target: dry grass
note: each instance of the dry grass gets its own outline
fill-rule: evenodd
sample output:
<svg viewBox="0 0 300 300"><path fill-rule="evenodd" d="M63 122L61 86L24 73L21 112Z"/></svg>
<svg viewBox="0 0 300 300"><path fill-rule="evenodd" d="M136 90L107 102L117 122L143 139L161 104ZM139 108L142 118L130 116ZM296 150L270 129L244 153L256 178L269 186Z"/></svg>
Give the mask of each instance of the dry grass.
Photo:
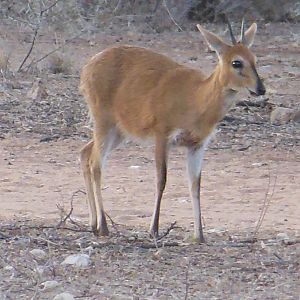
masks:
<svg viewBox="0 0 300 300"><path fill-rule="evenodd" d="M0 299L51 299L60 292L71 292L76 298L91 299L129 299L186 299L296 299L299 290L300 270L299 260L300 256L299 239L292 237L287 241L273 238L273 234L257 241L240 236L229 236L225 233L208 234L208 242L204 245L195 245L184 242L184 231L180 229L172 230L157 248L146 232L139 231L135 228L129 228L118 224L111 237L99 239L84 230L77 232L78 227L72 224L74 231L53 226L19 221L2 225L0 249ZM65 267L61 264L67 255L85 253L90 256L92 264L84 269L72 266ZM54 279L59 285L52 289L43 289L43 283ZM34 249L40 249L46 253L45 257L36 257L30 253Z"/></svg>
<svg viewBox="0 0 300 300"><path fill-rule="evenodd" d="M50 73L55 74L59 74L59 73L67 75L72 73L72 64L70 59L61 54L57 53L56 53L49 56L48 61L48 69Z"/></svg>

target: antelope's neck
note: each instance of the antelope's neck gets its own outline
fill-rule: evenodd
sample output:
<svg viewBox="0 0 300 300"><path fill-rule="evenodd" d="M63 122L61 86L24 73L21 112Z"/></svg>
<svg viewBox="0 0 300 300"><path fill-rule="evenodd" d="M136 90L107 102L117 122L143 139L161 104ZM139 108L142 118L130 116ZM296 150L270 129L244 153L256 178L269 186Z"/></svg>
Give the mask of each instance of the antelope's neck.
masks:
<svg viewBox="0 0 300 300"><path fill-rule="evenodd" d="M205 82L206 88L205 87L206 94L204 95L207 105L207 109L215 111L218 116L216 116L217 122L221 120L235 103L238 91L232 89L228 87L228 78L222 73L220 64L218 65L215 70L211 75Z"/></svg>

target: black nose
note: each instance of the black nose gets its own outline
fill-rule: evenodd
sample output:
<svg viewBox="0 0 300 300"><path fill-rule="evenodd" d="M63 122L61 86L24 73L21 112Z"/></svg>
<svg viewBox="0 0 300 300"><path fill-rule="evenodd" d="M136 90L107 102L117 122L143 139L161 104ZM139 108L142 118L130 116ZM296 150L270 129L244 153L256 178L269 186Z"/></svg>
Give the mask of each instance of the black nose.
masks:
<svg viewBox="0 0 300 300"><path fill-rule="evenodd" d="M257 95L265 95L266 91L266 90L261 80L259 80L257 85L256 92Z"/></svg>
<svg viewBox="0 0 300 300"><path fill-rule="evenodd" d="M264 95L266 92L266 90L264 86L263 82L259 76L254 65L253 64L252 68L256 78L256 91L255 91L257 95Z"/></svg>

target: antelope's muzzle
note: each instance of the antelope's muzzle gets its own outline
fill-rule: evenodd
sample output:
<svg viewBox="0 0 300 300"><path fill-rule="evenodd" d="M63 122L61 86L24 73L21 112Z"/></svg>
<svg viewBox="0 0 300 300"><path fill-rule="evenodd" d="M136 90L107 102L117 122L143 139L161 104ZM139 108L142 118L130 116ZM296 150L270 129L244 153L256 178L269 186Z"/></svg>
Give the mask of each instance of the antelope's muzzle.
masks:
<svg viewBox="0 0 300 300"><path fill-rule="evenodd" d="M258 78L256 86L256 94L259 95L265 95L266 90L264 85L261 79L259 78Z"/></svg>
<svg viewBox="0 0 300 300"><path fill-rule="evenodd" d="M257 96L264 95L265 95L266 91L265 87L263 83L256 70L255 66L253 66L253 71L256 77L256 88L255 93Z"/></svg>

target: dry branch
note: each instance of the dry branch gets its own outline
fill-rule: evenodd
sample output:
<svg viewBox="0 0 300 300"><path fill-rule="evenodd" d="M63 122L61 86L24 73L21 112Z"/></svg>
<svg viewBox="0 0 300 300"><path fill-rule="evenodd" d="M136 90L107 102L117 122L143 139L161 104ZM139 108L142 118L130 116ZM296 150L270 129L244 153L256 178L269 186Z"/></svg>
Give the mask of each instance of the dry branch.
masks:
<svg viewBox="0 0 300 300"><path fill-rule="evenodd" d="M35 28L33 35L33 38L29 49L27 53L21 63L17 71L17 72L21 72L24 65L28 59L31 54L34 47L39 30L43 20L43 15L57 4L57 3L62 0L56 0L50 5L44 9L40 10L38 17L38 21Z"/></svg>
<svg viewBox="0 0 300 300"><path fill-rule="evenodd" d="M71 197L70 204L70 208L69 212L66 212L64 208L58 204L57 203L57 208L59 209L61 217L61 219L57 226L57 228L61 227L61 225L63 225L65 226L67 221L69 220L70 222L71 223L79 228L81 228L81 225L80 225L75 221L71 218L72 213L74 208L73 207L74 197L80 193L86 194L85 192L79 189L77 191L73 192Z"/></svg>
<svg viewBox="0 0 300 300"><path fill-rule="evenodd" d="M163 242L159 242L155 244L149 243L147 243L137 244L138 247L145 249L157 249L163 247L175 247L180 245L176 242L167 242L161 243Z"/></svg>
<svg viewBox="0 0 300 300"><path fill-rule="evenodd" d="M286 245L291 246L289 245L294 245L299 243L300 245L300 239L296 239L292 240L283 240L283 244Z"/></svg>
<svg viewBox="0 0 300 300"><path fill-rule="evenodd" d="M262 98L264 99L254 101L252 100L241 100L236 103L236 106L249 107L253 107L264 108L267 104L269 100L269 98Z"/></svg>
<svg viewBox="0 0 300 300"><path fill-rule="evenodd" d="M69 39L65 40L61 45L54 49L49 52L41 57L35 60L33 60L30 62L26 68L26 71L28 71L32 66L33 65L38 63L42 61L54 53L61 49L67 44L79 37L86 31L86 29L82 29L80 32Z"/></svg>
<svg viewBox="0 0 300 300"><path fill-rule="evenodd" d="M183 31L182 27L178 24L172 15L167 5L166 0L163 0L163 5L167 12L171 20L177 27L180 31Z"/></svg>
<svg viewBox="0 0 300 300"><path fill-rule="evenodd" d="M29 50L24 58L17 71L18 72L20 72L22 69L25 63L29 57L33 49L36 39L40 26L39 25L35 28L33 38Z"/></svg>
<svg viewBox="0 0 300 300"><path fill-rule="evenodd" d="M105 212L106 217L107 216L111 223L113 228L114 228L118 235L119 233L120 235L120 232L117 227L118 226L122 224L120 224L115 222L110 216L110 215Z"/></svg>
<svg viewBox="0 0 300 300"><path fill-rule="evenodd" d="M270 194L271 178L271 172L269 167L269 171L268 184L264 199L263 204L259 218L257 222L257 224L253 234L256 236L262 224L265 217L267 211L270 205L270 203L273 197L277 181L277 172L276 172L272 189L271 193Z"/></svg>
<svg viewBox="0 0 300 300"><path fill-rule="evenodd" d="M176 223L178 222L175 221L172 223L171 224L167 229L166 232L162 234L162 235L157 238L156 237L156 241L160 241L161 240L165 237L174 229L178 228L180 227L176 226Z"/></svg>

